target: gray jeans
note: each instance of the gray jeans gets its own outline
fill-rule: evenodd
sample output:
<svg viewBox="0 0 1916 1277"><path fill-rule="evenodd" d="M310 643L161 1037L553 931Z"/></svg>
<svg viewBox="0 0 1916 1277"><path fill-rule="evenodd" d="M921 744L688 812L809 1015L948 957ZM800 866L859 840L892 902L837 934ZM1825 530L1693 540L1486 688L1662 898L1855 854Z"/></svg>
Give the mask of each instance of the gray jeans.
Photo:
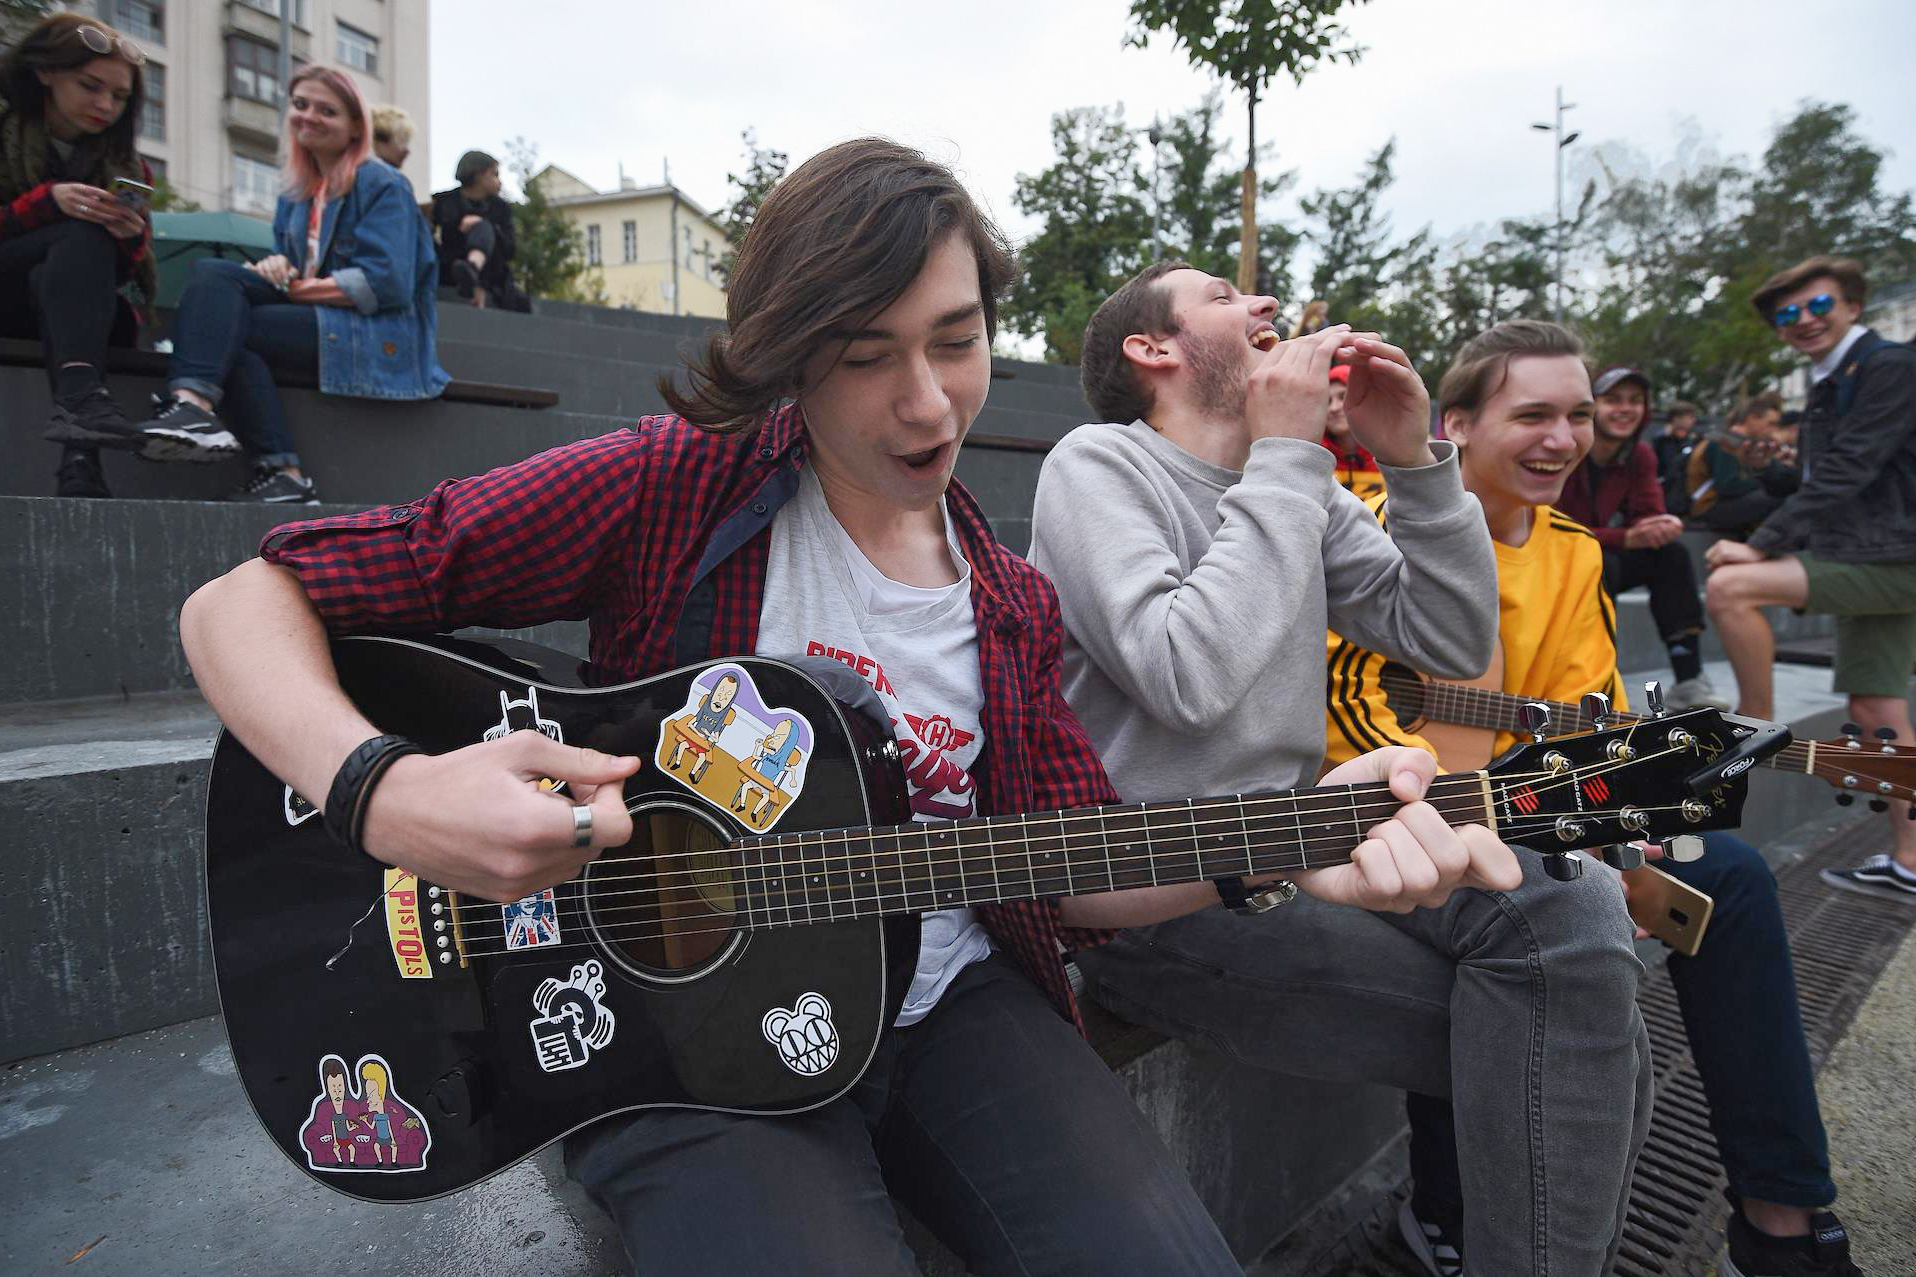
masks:
<svg viewBox="0 0 1916 1277"><path fill-rule="evenodd" d="M1606 1273L1620 1237L1632 1170L1650 1121L1652 1068L1648 1040L1635 998L1640 973L1617 873L1591 861L1579 882L1559 883L1544 875L1536 858L1520 850L1526 881L1515 893L1460 891L1442 908L1403 915L1377 914L1300 897L1269 916L1246 918L1215 908L1132 932L1078 957L1092 995L1116 1014L1170 1035L1205 1043L1248 1065L1315 1079L1377 1082L1453 1100L1471 1274L1568 1277Z"/></svg>

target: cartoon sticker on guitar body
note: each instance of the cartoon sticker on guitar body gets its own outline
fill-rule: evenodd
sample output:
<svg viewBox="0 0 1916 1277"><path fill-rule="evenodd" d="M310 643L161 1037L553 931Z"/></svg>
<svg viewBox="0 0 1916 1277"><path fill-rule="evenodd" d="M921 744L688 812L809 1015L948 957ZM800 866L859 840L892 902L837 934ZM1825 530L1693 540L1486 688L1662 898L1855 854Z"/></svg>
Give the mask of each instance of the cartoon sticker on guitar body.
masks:
<svg viewBox="0 0 1916 1277"><path fill-rule="evenodd" d="M776 1047L783 1062L793 1071L803 1076L815 1076L829 1069L836 1059L839 1051L839 1035L832 1021L830 1003L815 991L802 994L792 1009L777 1007L767 1012L761 1026L764 1037Z"/></svg>
<svg viewBox="0 0 1916 1277"><path fill-rule="evenodd" d="M592 1052L610 1044L615 1030L615 1016L603 1002L606 991L602 965L595 959L573 967L567 982L548 977L533 991L532 1002L540 1017L529 1024L538 1066L547 1073L579 1068L589 1062Z"/></svg>
<svg viewBox="0 0 1916 1277"><path fill-rule="evenodd" d="M329 1172L406 1172L424 1169L431 1144L431 1131L421 1112L394 1093L391 1068L380 1055L362 1055L350 1076L343 1057L329 1053L319 1063L320 1089L299 1139L311 1170Z"/></svg>
<svg viewBox="0 0 1916 1277"><path fill-rule="evenodd" d="M560 937L557 906L554 890L549 888L539 893L501 907L507 951L533 948L557 943Z"/></svg>
<svg viewBox="0 0 1916 1277"><path fill-rule="evenodd" d="M800 796L815 736L809 720L791 709L769 707L747 671L738 665L709 666L692 681L685 704L661 725L656 761L665 774L716 806L720 806L755 832L769 830Z"/></svg>

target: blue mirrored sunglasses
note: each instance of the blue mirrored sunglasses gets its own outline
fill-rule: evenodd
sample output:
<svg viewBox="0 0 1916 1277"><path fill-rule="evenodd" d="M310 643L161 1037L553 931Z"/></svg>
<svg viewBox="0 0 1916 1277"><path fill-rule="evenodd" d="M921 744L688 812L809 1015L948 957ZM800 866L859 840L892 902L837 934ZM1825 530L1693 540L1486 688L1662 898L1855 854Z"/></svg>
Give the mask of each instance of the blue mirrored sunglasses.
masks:
<svg viewBox="0 0 1916 1277"><path fill-rule="evenodd" d="M1799 322L1805 309L1812 316L1820 318L1832 313L1836 300L1833 295L1825 293L1812 297L1804 306L1794 303L1777 308L1772 315L1772 322L1776 328L1789 328Z"/></svg>

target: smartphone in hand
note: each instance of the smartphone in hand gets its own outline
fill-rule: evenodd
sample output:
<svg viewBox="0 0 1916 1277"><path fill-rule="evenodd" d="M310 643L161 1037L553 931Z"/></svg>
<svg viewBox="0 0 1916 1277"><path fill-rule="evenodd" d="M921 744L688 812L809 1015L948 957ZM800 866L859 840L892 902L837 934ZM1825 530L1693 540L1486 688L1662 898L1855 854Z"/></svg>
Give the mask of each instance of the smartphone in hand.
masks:
<svg viewBox="0 0 1916 1277"><path fill-rule="evenodd" d="M116 199L133 211L143 216L147 214L150 209L154 188L148 184L124 177L114 177L109 185Z"/></svg>

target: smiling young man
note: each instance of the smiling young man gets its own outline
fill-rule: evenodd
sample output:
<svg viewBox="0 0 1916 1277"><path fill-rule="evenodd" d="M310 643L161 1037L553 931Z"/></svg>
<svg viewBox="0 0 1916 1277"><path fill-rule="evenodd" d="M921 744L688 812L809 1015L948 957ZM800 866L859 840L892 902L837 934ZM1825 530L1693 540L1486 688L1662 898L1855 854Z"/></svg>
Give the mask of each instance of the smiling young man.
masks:
<svg viewBox="0 0 1916 1277"><path fill-rule="evenodd" d="M413 504L278 529L255 559L196 592L182 613L182 636L206 697L261 760L302 793L329 794L340 762L375 730L341 694L324 644L327 631L423 630L589 616L592 678L611 683L728 655L849 652L892 717L918 818L1008 813L1114 801L1115 794L1057 688L1061 632L1051 586L993 540L979 507L951 476L960 445L990 386L989 342L1012 262L1001 237L944 167L903 146L869 138L836 146L798 166L769 196L743 246L728 296L728 327L693 364L691 390L665 389L680 412L440 488ZM931 913L902 1011L860 1082L844 1098L779 1119L667 1108L602 1121L568 1141L568 1168L617 1220L636 1267L647 1273L915 1272L888 1190L981 1273L1239 1272L1191 1188L1117 1081L1080 1038L1061 951L1104 939L1103 927L1161 919L1216 898L1206 884ZM526 731L442 755L400 757L366 797L365 850L454 889L509 902L573 876L585 861L631 837L620 786L640 762L571 748ZM1406 855L1420 883L1454 885L1476 861L1427 827L1413 804L1360 849L1358 862L1311 876L1306 890L1396 904L1404 888L1368 865ZM1429 778L1435 769L1407 750L1355 769L1351 779ZM590 847L574 846L577 813L531 783L542 775L567 780L592 817ZM936 718L950 729L921 734L912 720ZM767 753L789 763L789 737Z"/></svg>
<svg viewBox="0 0 1916 1277"><path fill-rule="evenodd" d="M1772 714L1774 637L1761 608L1780 605L1837 617L1833 686L1849 698L1850 718L1872 735L1885 734L1905 750L1915 738L1908 701L1912 662L1916 660L1916 349L1885 339L1860 323L1868 287L1861 267L1851 259L1817 256L1773 276L1755 293L1752 304L1785 344L1810 362L1811 389L1804 418L1801 486L1743 542L1719 541L1706 553L1708 605L1738 679L1738 709L1763 718ZM1855 869L1823 871L1834 886L1916 904L1916 826L1905 803L1894 802L1889 813L1895 841L1893 854L1871 856Z"/></svg>
<svg viewBox="0 0 1916 1277"><path fill-rule="evenodd" d="M1443 678L1481 675L1492 656L1497 622L1496 560L1478 503L1463 490L1453 444L1429 438L1429 397L1401 350L1341 325L1272 346L1266 336L1277 304L1177 262L1152 266L1104 302L1087 327L1080 369L1088 400L1104 422L1075 429L1047 457L1036 494L1031 557L1056 583L1066 625L1065 691L1127 802L1218 791L1254 792L1311 783L1323 761L1327 626ZM1634 997L1637 973L1615 875L1599 872L1558 884L1528 855L1417 909L1370 910L1305 899L1258 918L1235 884L1219 884L1228 904L1129 932L1078 959L1094 996L1121 1016L1278 1072L1341 1081L1368 1080L1455 1099L1465 1119L1465 1183L1484 1273L1599 1274L1620 1235L1629 1167L1648 1120L1649 1055ZM1392 497L1389 531L1333 479L1333 458L1322 445L1331 361L1349 366L1345 411L1353 437L1377 459Z"/></svg>
<svg viewBox="0 0 1916 1277"><path fill-rule="evenodd" d="M1695 570L1686 548L1678 540L1683 530L1682 520L1666 511L1655 452L1641 438L1648 422L1651 387L1648 377L1633 368L1611 366L1597 375L1593 386L1597 399L1593 443L1585 459L1570 475L1556 504L1563 512L1589 529L1602 546L1605 585L1613 597L1638 585L1648 586L1651 615L1666 648L1676 680L1667 696L1674 709L1705 705L1726 708L1703 672L1701 650L1704 616Z"/></svg>
<svg viewBox="0 0 1916 1277"><path fill-rule="evenodd" d="M1720 1273L1740 1277L1856 1277L1843 1227L1826 1208L1836 1197L1797 999L1790 950L1773 877L1758 850L1728 833L1710 833L1701 859L1661 867L1717 902L1706 943L1695 957L1671 955L1669 965L1735 1208ZM1603 555L1589 531L1551 507L1567 475L1593 442L1593 403L1577 339L1554 324L1513 320L1467 342L1439 387L1445 434L1459 445L1464 486L1478 499L1497 549L1503 692L1526 699L1575 703L1587 692L1600 691L1627 710L1615 656L1613 607L1603 584ZM1413 1094L1410 1100L1413 1194L1400 1213L1400 1229L1434 1277L1454 1277L1482 1259L1482 1221L1470 1220L1457 1152L1469 1131L1441 1098ZM1383 685L1384 658L1333 635L1326 756L1337 761L1386 743L1439 750L1399 722ZM1373 501L1378 519L1394 518L1393 502ZM1496 740L1499 753L1516 739L1506 733Z"/></svg>

